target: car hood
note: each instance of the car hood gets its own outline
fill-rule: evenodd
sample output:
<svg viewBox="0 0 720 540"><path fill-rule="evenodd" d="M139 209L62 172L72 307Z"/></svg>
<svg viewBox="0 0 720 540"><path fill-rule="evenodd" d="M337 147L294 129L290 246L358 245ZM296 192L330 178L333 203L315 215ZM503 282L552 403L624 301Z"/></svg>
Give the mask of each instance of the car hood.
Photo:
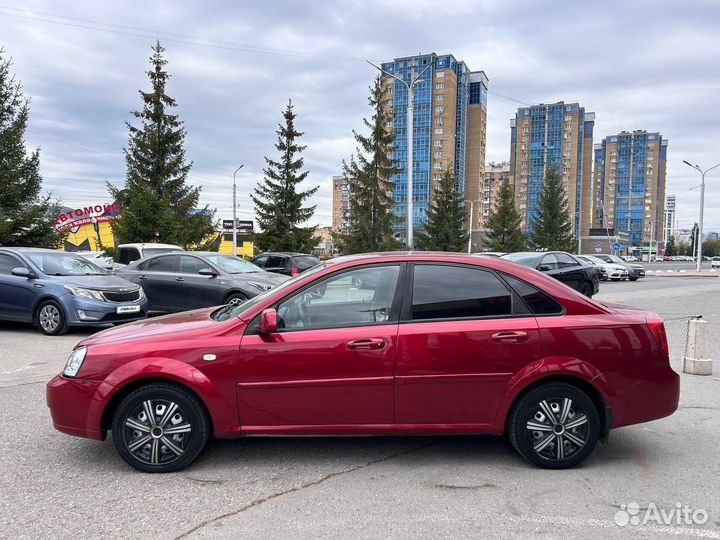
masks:
<svg viewBox="0 0 720 540"><path fill-rule="evenodd" d="M626 263L627 266L636 269L643 269L643 266L639 264L633 263Z"/></svg>
<svg viewBox="0 0 720 540"><path fill-rule="evenodd" d="M63 284L90 289L101 290L105 291L114 290L127 289L131 291L137 290L139 286L121 277L114 275L89 275L85 276L49 276L52 280Z"/></svg>
<svg viewBox="0 0 720 540"><path fill-rule="evenodd" d="M189 333L196 331L201 331L209 327L220 324L210 318L210 314L218 308L217 307L207 308L146 319L105 330L88 337L80 342L77 346L86 346L101 345L129 340L149 339L168 334L181 334L185 336Z"/></svg>
<svg viewBox="0 0 720 540"><path fill-rule="evenodd" d="M248 272L240 274L231 274L231 279L245 283L249 281L254 281L256 282L270 285L274 287L292 278L285 275L268 272L262 271L264 272Z"/></svg>

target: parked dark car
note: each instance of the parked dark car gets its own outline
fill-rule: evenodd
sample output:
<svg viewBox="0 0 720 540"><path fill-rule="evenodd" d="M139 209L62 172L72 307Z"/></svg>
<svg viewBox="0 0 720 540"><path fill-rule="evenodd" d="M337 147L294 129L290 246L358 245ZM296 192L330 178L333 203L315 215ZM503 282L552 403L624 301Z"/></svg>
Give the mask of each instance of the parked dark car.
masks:
<svg viewBox="0 0 720 540"><path fill-rule="evenodd" d="M645 276L645 269L640 265L635 263L627 262L615 255L601 254L596 254L595 256L607 262L623 266L628 269L628 279L631 281L635 281L640 278Z"/></svg>
<svg viewBox="0 0 720 540"><path fill-rule="evenodd" d="M604 266L597 263L590 258L586 256L581 255L576 257L581 263L584 263L589 266L595 266L599 273L599 277L602 282L608 280L608 276L607 271Z"/></svg>
<svg viewBox="0 0 720 540"><path fill-rule="evenodd" d="M268 252L255 257L251 262L266 271L287 275L293 277L315 266L320 263L319 259L313 255L289 252Z"/></svg>
<svg viewBox="0 0 720 540"><path fill-rule="evenodd" d="M272 288L288 279L287 277L267 272L261 269L244 259L214 252L183 252L156 255L130 264L118 270L117 274L134 283L141 285L150 303L150 311L169 313L231 303L240 303Z"/></svg>
<svg viewBox="0 0 720 540"><path fill-rule="evenodd" d="M553 277L589 297L599 292L600 273L595 266L590 266L580 262L573 256L565 252L551 251L549 252L520 252L503 255L502 258L536 269Z"/></svg>
<svg viewBox="0 0 720 540"><path fill-rule="evenodd" d="M31 248L0 248L0 319L33 323L46 335L61 335L73 326L94 326L107 323L119 323L146 318L148 302L141 288L117 276L112 275L79 255L47 249Z"/></svg>

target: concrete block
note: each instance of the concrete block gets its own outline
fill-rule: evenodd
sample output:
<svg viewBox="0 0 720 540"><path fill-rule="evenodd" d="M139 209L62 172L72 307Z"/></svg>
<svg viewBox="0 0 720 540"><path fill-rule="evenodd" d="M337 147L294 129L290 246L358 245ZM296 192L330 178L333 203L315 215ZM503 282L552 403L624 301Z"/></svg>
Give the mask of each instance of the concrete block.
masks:
<svg viewBox="0 0 720 540"><path fill-rule="evenodd" d="M685 373L698 375L712 375L712 360L709 356L708 339L708 332L707 321L700 319L692 319L688 321L688 327L685 354L683 360L683 370Z"/></svg>

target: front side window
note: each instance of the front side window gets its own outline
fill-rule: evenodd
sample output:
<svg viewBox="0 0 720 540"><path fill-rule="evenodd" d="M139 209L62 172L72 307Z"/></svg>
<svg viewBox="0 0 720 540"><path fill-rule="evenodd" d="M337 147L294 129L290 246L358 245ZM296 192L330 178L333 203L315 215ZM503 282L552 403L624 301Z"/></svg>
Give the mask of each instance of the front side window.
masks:
<svg viewBox="0 0 720 540"><path fill-rule="evenodd" d="M179 269L179 273L190 274L196 274L202 269L210 268L210 265L205 261L199 258L192 256L182 255L184 256L180 256Z"/></svg>
<svg viewBox="0 0 720 540"><path fill-rule="evenodd" d="M16 258L10 255L6 254L0 254L0 274L5 275L12 275L12 269L23 266Z"/></svg>
<svg viewBox="0 0 720 540"><path fill-rule="evenodd" d="M412 320L443 319L508 316L512 314L512 294L493 273L485 270L467 267L440 265L418 265L414 267L412 309Z"/></svg>
<svg viewBox="0 0 720 540"><path fill-rule="evenodd" d="M265 267L268 260L268 256L262 256L255 259L251 262L260 268L264 268Z"/></svg>
<svg viewBox="0 0 720 540"><path fill-rule="evenodd" d="M278 326L282 329L306 329L372 325L388 322L400 271L400 266L395 265L357 269L340 273L326 278L280 303L277 309L278 315Z"/></svg>
<svg viewBox="0 0 720 540"><path fill-rule="evenodd" d="M550 270L555 270L560 268L560 264L556 255L554 254L550 254L543 257L540 264L542 266L546 266Z"/></svg>
<svg viewBox="0 0 720 540"><path fill-rule="evenodd" d="M556 256L559 264L559 268L569 268L578 266L577 261L570 256L566 254L559 253Z"/></svg>

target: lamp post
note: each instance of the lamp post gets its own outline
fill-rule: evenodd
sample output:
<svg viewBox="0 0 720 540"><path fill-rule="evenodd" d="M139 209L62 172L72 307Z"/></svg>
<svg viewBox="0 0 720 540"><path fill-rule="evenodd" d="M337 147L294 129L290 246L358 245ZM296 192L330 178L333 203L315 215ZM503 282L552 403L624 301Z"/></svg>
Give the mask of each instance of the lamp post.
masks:
<svg viewBox="0 0 720 540"><path fill-rule="evenodd" d="M653 242L654 236L653 238L654 226L654 221L651 220L648 222L650 226L650 239L649 246L650 250L649 251L648 262L652 262L653 250Z"/></svg>
<svg viewBox="0 0 720 540"><path fill-rule="evenodd" d="M470 209L468 227L468 249L467 253L470 255L472 246L472 224L474 204L477 203L481 203L481 198L476 200L466 201L466 203L470 202Z"/></svg>
<svg viewBox="0 0 720 540"><path fill-rule="evenodd" d="M696 271L701 272L702 254L702 243L703 225L704 203L705 181L705 175L713 169L720 166L720 163L717 164L703 171L699 165L694 165L683 159L683 163L695 169L701 173L700 211L699 218L697 244L697 254Z"/></svg>
<svg viewBox="0 0 720 540"><path fill-rule="evenodd" d="M403 79L382 69L368 60L365 61L377 69L382 73L389 76L405 85L407 89L408 94L406 114L407 148L407 163L406 167L407 173L407 240L408 248L412 250L413 244L413 186L412 184L413 176L413 106L414 98L413 89L416 84L422 81L421 77L433 64L432 62L416 76L414 74L414 65L411 74L409 83Z"/></svg>
<svg viewBox="0 0 720 540"><path fill-rule="evenodd" d="M232 250L233 256L237 256L237 224L236 213L237 209L236 198L236 174L245 166L242 164L233 172L233 252Z"/></svg>

